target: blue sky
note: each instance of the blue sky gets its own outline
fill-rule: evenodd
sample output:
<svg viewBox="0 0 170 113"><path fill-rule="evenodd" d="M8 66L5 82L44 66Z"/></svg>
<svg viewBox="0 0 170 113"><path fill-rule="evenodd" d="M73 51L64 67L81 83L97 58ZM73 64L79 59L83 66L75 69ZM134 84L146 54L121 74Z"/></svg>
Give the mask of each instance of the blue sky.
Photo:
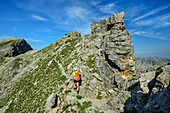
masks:
<svg viewBox="0 0 170 113"><path fill-rule="evenodd" d="M90 33L90 23L94 21L98 21L102 19L106 19L114 13L117 13L123 11L125 12L125 20L126 30L131 31L132 41L135 47L135 57L142 57L157 56L159 57L170 58L170 0L0 0L0 39L5 39L14 36L19 38L23 38L35 49L41 49L56 41L59 37L63 37L67 33L71 31L77 31L84 35Z"/></svg>

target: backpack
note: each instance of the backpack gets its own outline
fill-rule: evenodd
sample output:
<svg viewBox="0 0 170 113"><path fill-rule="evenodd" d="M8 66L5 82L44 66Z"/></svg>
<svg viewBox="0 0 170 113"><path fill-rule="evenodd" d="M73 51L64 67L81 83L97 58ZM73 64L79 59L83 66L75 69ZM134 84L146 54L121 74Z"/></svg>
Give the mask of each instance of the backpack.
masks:
<svg viewBox="0 0 170 113"><path fill-rule="evenodd" d="M74 80L79 81L80 80L80 76L79 72L75 71L74 74L75 72L75 77L74 75L73 73L74 79Z"/></svg>

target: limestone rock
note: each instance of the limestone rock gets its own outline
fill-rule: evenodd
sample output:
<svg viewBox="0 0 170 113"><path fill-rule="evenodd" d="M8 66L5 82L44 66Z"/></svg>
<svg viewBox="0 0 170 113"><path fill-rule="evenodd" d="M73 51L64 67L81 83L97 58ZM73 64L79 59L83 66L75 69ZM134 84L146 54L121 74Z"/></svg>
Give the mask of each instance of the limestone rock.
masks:
<svg viewBox="0 0 170 113"><path fill-rule="evenodd" d="M125 110L130 112L131 110L142 113L144 112L145 113L161 112L166 113L170 112L169 107L170 109L169 102L170 101L169 98L170 98L169 94L170 90L169 83L170 79L169 78L170 66L168 65L166 65L158 69L160 70L145 73L141 75L139 79L134 85L130 86L129 90L132 94L132 96L126 101L125 106Z"/></svg>
<svg viewBox="0 0 170 113"><path fill-rule="evenodd" d="M7 57L16 56L20 54L22 54L30 50L32 50L31 46L23 39L14 37L10 37L12 38L1 40L0 41L0 56Z"/></svg>
<svg viewBox="0 0 170 113"><path fill-rule="evenodd" d="M56 94L54 93L52 93L48 98L46 103L45 106L47 112L49 112L53 109L51 108L54 108L60 105L61 103L60 97Z"/></svg>
<svg viewBox="0 0 170 113"><path fill-rule="evenodd" d="M134 47L131 41L130 31L125 31L124 19L124 15L125 16L123 12L121 12L117 14L113 14L113 16L110 16L107 20L103 20L96 22L92 22L91 25L91 34L84 38L84 46L85 46L83 50L82 60L87 61L89 60L87 56L88 55L95 55L95 67L99 70L101 75L102 81L104 81L105 89L108 89L116 87L116 83L123 86L124 82L131 78L133 74L134 76L135 74L135 66ZM125 79L121 81L117 79L114 77L118 78L118 76L117 75Z"/></svg>

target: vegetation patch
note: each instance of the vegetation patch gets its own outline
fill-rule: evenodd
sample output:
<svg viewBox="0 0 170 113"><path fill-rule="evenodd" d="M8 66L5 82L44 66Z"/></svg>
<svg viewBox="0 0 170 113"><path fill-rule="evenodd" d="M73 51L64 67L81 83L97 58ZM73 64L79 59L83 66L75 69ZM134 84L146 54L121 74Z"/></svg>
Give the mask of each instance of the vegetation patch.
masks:
<svg viewBox="0 0 170 113"><path fill-rule="evenodd" d="M86 64L88 66L91 68L94 68L95 60L94 56L95 57L94 55L89 55L88 58L89 58Z"/></svg>
<svg viewBox="0 0 170 113"><path fill-rule="evenodd" d="M160 73L160 71L163 66L161 66L157 68L155 72L156 75L159 75Z"/></svg>
<svg viewBox="0 0 170 113"><path fill-rule="evenodd" d="M63 106L62 111L61 113L62 113L68 109L71 105L70 103L69 105Z"/></svg>
<svg viewBox="0 0 170 113"><path fill-rule="evenodd" d="M93 40L97 38L99 36L97 35L93 36L90 40Z"/></svg>
<svg viewBox="0 0 170 113"><path fill-rule="evenodd" d="M16 70L13 74L13 75L17 75L18 73Z"/></svg>
<svg viewBox="0 0 170 113"><path fill-rule="evenodd" d="M10 41L0 43L0 47L2 47L15 41L16 40L8 40Z"/></svg>
<svg viewBox="0 0 170 113"><path fill-rule="evenodd" d="M5 61L5 57L1 57L0 55L0 63L3 63Z"/></svg>
<svg viewBox="0 0 170 113"><path fill-rule="evenodd" d="M161 66L156 69L156 70L160 70L163 66Z"/></svg>
<svg viewBox="0 0 170 113"><path fill-rule="evenodd" d="M98 92L97 99L102 99L101 92Z"/></svg>
<svg viewBox="0 0 170 113"><path fill-rule="evenodd" d="M22 58L18 58L16 59L15 59L14 63L15 61L15 66L14 64L13 69L19 69L20 67L21 64L22 66L23 60Z"/></svg>
<svg viewBox="0 0 170 113"><path fill-rule="evenodd" d="M13 112L13 108L15 104L12 102L9 106L9 108L4 112L7 113L12 113Z"/></svg>
<svg viewBox="0 0 170 113"><path fill-rule="evenodd" d="M78 101L77 106L79 108L81 108L82 107L80 103Z"/></svg>
<svg viewBox="0 0 170 113"><path fill-rule="evenodd" d="M70 90L65 90L65 94L67 94L72 91Z"/></svg>
<svg viewBox="0 0 170 113"><path fill-rule="evenodd" d="M81 95L77 95L76 98L81 100L83 97Z"/></svg>
<svg viewBox="0 0 170 113"><path fill-rule="evenodd" d="M133 79L129 79L128 82L135 80L137 80L137 78L131 78Z"/></svg>
<svg viewBox="0 0 170 113"><path fill-rule="evenodd" d="M64 89L65 88L61 87L59 92L61 93Z"/></svg>
<svg viewBox="0 0 170 113"><path fill-rule="evenodd" d="M85 109L90 107L91 105L92 107L92 102L90 101L86 102L83 102L83 104L81 108L78 113L85 113Z"/></svg>
<svg viewBox="0 0 170 113"><path fill-rule="evenodd" d="M93 69L92 72L94 73L98 73L96 74L100 75L100 73L97 69Z"/></svg>

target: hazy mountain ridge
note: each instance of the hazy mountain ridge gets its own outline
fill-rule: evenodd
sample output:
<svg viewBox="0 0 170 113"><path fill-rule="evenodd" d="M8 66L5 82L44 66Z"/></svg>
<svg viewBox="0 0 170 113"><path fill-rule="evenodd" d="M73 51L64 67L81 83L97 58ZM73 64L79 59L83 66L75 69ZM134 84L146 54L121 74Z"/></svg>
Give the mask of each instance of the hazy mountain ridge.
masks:
<svg viewBox="0 0 170 113"><path fill-rule="evenodd" d="M141 57L137 57L139 58L135 58L135 63L136 71L139 72L145 72L150 70L154 70L160 66L170 63L170 59L166 58L152 57L147 57L143 58Z"/></svg>

